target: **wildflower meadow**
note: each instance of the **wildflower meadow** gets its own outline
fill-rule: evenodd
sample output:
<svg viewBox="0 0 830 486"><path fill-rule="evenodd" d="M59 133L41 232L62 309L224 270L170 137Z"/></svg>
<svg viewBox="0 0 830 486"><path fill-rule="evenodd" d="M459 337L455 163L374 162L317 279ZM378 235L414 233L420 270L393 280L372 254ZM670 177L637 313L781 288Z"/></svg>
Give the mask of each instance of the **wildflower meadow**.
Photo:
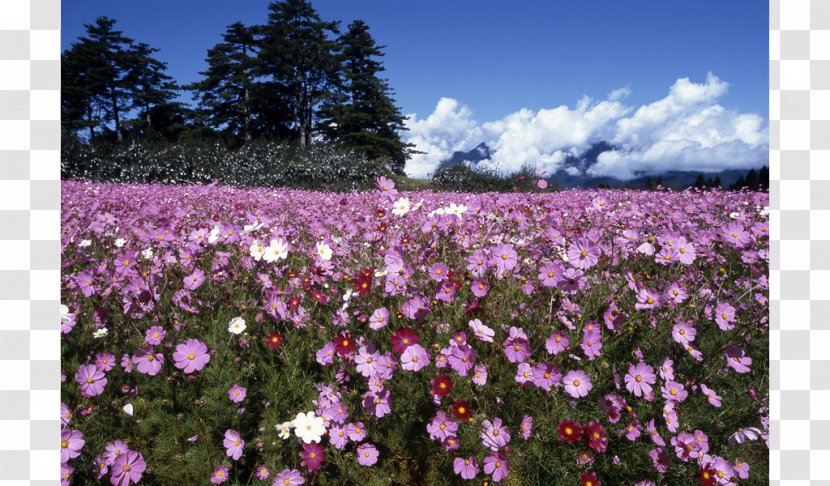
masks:
<svg viewBox="0 0 830 486"><path fill-rule="evenodd" d="M281 189L62 182L62 333L61 484L394 485L492 484L527 485L745 485L768 483L768 195L762 192L591 190L548 191L478 194L397 190L394 182L381 176L374 191L344 193Z"/></svg>

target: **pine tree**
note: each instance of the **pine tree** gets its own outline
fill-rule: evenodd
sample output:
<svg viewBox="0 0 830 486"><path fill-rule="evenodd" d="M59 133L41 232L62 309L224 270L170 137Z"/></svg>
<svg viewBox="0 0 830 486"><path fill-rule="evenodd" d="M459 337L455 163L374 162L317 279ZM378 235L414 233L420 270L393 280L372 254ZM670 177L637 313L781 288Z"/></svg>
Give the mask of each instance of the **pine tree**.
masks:
<svg viewBox="0 0 830 486"><path fill-rule="evenodd" d="M305 149L310 143L317 123L319 107L336 93L339 77L337 57L337 45L331 38L338 34L339 23L323 21L315 9L305 0L286 0L269 4L268 23L262 28L263 40L258 59L261 73L270 79L269 86L276 95L283 99L290 112L290 126L300 146Z"/></svg>
<svg viewBox="0 0 830 486"><path fill-rule="evenodd" d="M713 187L714 187L717 189L721 189L722 187L722 182L720 178L720 176L716 176L716 177L713 183Z"/></svg>
<svg viewBox="0 0 830 486"><path fill-rule="evenodd" d="M755 169L750 169L746 176L746 185L749 189L754 191L758 190L758 177L757 173Z"/></svg>
<svg viewBox="0 0 830 486"><path fill-rule="evenodd" d="M759 181L759 188L762 190L769 190L769 170L768 166L763 166L759 171L758 177Z"/></svg>
<svg viewBox="0 0 830 486"><path fill-rule="evenodd" d="M746 187L746 182L743 176L739 176L735 183L730 186L731 191L732 190L739 190L744 187Z"/></svg>
<svg viewBox="0 0 830 486"><path fill-rule="evenodd" d="M363 152L371 159L382 158L389 161L393 171L402 174L411 146L401 140L399 132L404 129L405 118L395 104L388 82L378 76L385 69L378 58L384 56L382 49L386 46L378 46L370 34L368 25L360 20L355 20L338 40L341 49L339 58L342 68L342 89L337 98L331 98L321 111L325 121L321 127L327 137Z"/></svg>
<svg viewBox="0 0 830 486"><path fill-rule="evenodd" d="M89 75L88 68L91 59L90 46L86 44L78 44L63 53L61 61L61 122L64 133L77 137L80 132L88 130L88 140L91 144L95 138L95 128L102 123L97 108L94 81Z"/></svg>
<svg viewBox="0 0 830 486"><path fill-rule="evenodd" d="M700 173L694 184L695 189L696 188L704 188L706 184L706 182L702 173Z"/></svg>
<svg viewBox="0 0 830 486"><path fill-rule="evenodd" d="M96 104L102 108L103 114L102 120L105 124L113 122L116 141L120 142L124 140L122 116L130 107L129 97L134 90L127 78L130 68L130 51L134 40L124 36L122 31L114 30L115 20L104 17L98 17L93 25L84 24L88 37L81 37L78 43L73 45L73 49L77 46L84 53L87 64L88 87Z"/></svg>
<svg viewBox="0 0 830 486"><path fill-rule="evenodd" d="M154 114L160 115L174 111L182 112L182 107L170 106L177 95L177 85L166 72L167 64L152 56L160 50L143 43L138 43L130 48L127 52L127 61L129 65L129 70L124 80L130 91L131 104L130 108L138 111L139 116L136 125L143 129L144 133L154 130L159 133L165 129L161 122L170 121L164 116L160 116L154 121Z"/></svg>
<svg viewBox="0 0 830 486"><path fill-rule="evenodd" d="M208 69L200 73L204 79L187 87L199 98L199 114L204 123L214 129L225 131L229 138L248 142L252 140L256 131L257 116L255 106L256 102L255 95L257 91L256 74L259 43L255 28L244 26L240 21L228 26L222 42L209 49L207 56Z"/></svg>

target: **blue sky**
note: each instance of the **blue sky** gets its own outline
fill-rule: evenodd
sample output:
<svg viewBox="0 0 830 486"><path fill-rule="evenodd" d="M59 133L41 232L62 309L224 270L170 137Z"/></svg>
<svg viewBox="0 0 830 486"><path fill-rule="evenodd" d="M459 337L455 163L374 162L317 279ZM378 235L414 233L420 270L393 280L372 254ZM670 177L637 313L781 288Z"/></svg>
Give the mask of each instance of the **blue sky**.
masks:
<svg viewBox="0 0 830 486"><path fill-rule="evenodd" d="M755 113L766 119L768 108L768 8L765 2L708 0L683 1L625 0L543 1L421 0L408 2L392 0L319 0L311 2L325 20L342 20L344 28L352 19L364 19L378 42L386 46L385 71L404 114L415 113L421 121L435 111L441 97L457 101L454 110L477 125L508 118L522 108L541 110L566 105L574 109L582 95L601 101L617 88L628 88L625 104L631 112L665 97L678 80L688 77L692 83L706 84L710 72L729 88L719 91L715 103L738 113ZM226 26L238 20L250 25L266 21L267 0L145 0L141 1L67 0L62 5L62 36L64 49L83 33L82 23L91 23L99 14L115 18L126 35L161 49L157 56L168 63L171 75L182 83L198 80L207 49L220 41ZM465 139L446 143L445 151L473 141Z"/></svg>

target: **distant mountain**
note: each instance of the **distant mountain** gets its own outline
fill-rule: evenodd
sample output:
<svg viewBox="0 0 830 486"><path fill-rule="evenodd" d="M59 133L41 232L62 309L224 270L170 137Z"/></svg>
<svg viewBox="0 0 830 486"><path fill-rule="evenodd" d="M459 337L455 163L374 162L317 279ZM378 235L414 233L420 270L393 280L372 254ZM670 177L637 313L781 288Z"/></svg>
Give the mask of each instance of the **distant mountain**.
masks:
<svg viewBox="0 0 830 486"><path fill-rule="evenodd" d="M593 188L603 184L612 187L644 187L650 179L652 183L662 176L665 185L672 188L681 189L694 185L697 178L702 172L706 178L713 178L720 177L723 187L727 187L733 184L740 177L746 175L746 170L727 170L712 172L670 170L663 173L653 174L643 174L631 180L622 180L607 176L592 176L587 174L588 169L597 163L599 155L607 151L613 150L617 147L606 141L600 141L593 144L585 151L578 155L568 155L560 169L554 174L547 176L547 180L563 188ZM486 143L482 142L469 151L456 151L447 159L441 162L437 170L443 169L460 164L465 164L475 168L480 162L491 159L492 151Z"/></svg>

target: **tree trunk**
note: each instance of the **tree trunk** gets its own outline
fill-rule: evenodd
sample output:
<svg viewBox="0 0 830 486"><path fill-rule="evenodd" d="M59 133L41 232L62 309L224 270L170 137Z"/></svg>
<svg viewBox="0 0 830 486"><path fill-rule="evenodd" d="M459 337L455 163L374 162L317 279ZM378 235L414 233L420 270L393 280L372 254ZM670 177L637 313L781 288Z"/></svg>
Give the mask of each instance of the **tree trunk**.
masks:
<svg viewBox="0 0 830 486"><path fill-rule="evenodd" d="M247 85L244 89L243 116L244 116L244 138L245 142L249 142L252 140L252 136L250 128L250 111L249 107L250 93Z"/></svg>
<svg viewBox="0 0 830 486"><path fill-rule="evenodd" d="M94 126L92 112L92 101L91 99L87 105L87 120L89 131L89 141L92 145L94 138Z"/></svg>
<svg viewBox="0 0 830 486"><path fill-rule="evenodd" d="M110 87L110 93L116 133L116 139L118 143L123 142L123 134L121 130L120 118L118 109L116 93L114 87Z"/></svg>

